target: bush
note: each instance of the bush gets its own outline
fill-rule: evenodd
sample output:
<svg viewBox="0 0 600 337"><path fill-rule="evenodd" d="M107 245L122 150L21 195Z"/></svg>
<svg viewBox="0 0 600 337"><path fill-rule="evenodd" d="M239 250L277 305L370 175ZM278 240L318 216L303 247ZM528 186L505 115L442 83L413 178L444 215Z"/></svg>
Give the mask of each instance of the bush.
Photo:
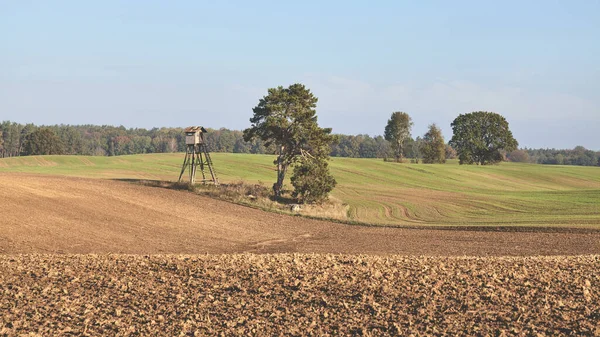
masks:
<svg viewBox="0 0 600 337"><path fill-rule="evenodd" d="M329 173L327 160L322 159L304 159L294 167L293 175L291 178L291 182L294 187L294 190L292 196L302 203L321 203L327 199L329 192L331 192L337 183L333 176Z"/></svg>
<svg viewBox="0 0 600 337"><path fill-rule="evenodd" d="M526 163L530 161L530 159L529 155L526 151L522 150L514 150L508 154L508 159L512 162L517 162Z"/></svg>

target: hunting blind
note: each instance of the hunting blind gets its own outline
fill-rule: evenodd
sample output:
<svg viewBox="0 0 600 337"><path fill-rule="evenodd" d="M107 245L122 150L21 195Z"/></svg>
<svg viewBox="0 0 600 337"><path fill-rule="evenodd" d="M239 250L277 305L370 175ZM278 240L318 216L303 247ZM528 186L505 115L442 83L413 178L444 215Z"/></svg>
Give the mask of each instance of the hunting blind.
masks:
<svg viewBox="0 0 600 337"><path fill-rule="evenodd" d="M205 143L204 134L208 131L200 126L192 126L185 129L184 131L186 135L186 152L181 172L178 180L181 181L184 173L188 168L189 172L189 178L190 184L194 184L197 169L199 166L202 176L202 183L212 183L216 185L219 184L214 170L212 161ZM207 179L207 169L210 174L210 178Z"/></svg>

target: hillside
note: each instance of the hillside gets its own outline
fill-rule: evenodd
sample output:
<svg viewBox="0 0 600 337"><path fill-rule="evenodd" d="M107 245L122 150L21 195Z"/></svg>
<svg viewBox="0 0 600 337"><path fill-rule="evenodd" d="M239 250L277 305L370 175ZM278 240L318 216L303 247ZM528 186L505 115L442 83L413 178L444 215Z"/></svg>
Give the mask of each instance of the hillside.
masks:
<svg viewBox="0 0 600 337"><path fill-rule="evenodd" d="M354 226L270 213L186 192L137 185L119 181L18 173L0 173L0 199L3 205L0 220L0 254L29 253L110 253L143 254L171 253L178 254L221 253L287 253L291 252L314 253L431 255L470 255L475 256L498 255L572 255L596 253L600 250L600 232L563 232L559 233L475 231L452 231Z"/></svg>
<svg viewBox="0 0 600 337"><path fill-rule="evenodd" d="M367 223L393 225L545 226L598 227L600 223L600 168L507 163L491 166L461 166L454 162L444 165L404 164L388 163L381 160L340 158L333 158L331 165L332 172L339 184L332 195L348 204L350 219ZM110 179L130 179L173 180L177 178L183 158L183 154L151 154L113 157L57 156L27 157L0 159L0 172L22 172ZM275 176L272 156L214 153L213 158L221 182L245 181L260 182L270 186Z"/></svg>

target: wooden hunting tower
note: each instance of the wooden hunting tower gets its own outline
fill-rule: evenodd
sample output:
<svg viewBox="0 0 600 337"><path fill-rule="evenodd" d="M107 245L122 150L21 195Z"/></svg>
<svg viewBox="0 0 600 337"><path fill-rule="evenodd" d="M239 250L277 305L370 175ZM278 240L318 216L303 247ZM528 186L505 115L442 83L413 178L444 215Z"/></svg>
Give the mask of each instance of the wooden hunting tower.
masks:
<svg viewBox="0 0 600 337"><path fill-rule="evenodd" d="M204 140L204 134L208 131L200 126L192 126L185 129L184 131L186 135L186 152L181 172L179 178L180 182L186 169L189 169L189 179L191 184L195 184L195 177L198 165L202 174L202 183L213 183L217 186L219 184L213 166L212 161ZM210 179L207 179L207 174L206 170L207 168L210 174Z"/></svg>

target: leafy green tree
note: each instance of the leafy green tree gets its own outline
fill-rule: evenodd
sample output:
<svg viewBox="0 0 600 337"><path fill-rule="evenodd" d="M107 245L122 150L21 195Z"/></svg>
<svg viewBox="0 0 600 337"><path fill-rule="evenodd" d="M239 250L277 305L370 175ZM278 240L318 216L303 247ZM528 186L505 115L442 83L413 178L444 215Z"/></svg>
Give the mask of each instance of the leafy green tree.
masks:
<svg viewBox="0 0 600 337"><path fill-rule="evenodd" d="M403 149L403 156L406 158L414 158L415 156L413 152L413 146L415 142L415 141L412 137L408 137L404 140Z"/></svg>
<svg viewBox="0 0 600 337"><path fill-rule="evenodd" d="M21 130L19 154L23 153L23 149L28 135L35 131L37 128L33 123L29 123L25 125L24 125Z"/></svg>
<svg viewBox="0 0 600 337"><path fill-rule="evenodd" d="M360 135L359 136L337 135L339 138L339 142L332 146L332 150L331 155L341 157L352 157L354 158L359 157L360 147L360 142L362 139Z"/></svg>
<svg viewBox="0 0 600 337"><path fill-rule="evenodd" d="M423 156L423 163L445 163L446 159L446 145L441 131L439 127L434 123L429 126L428 132L424 135L422 147L421 151Z"/></svg>
<svg viewBox="0 0 600 337"><path fill-rule="evenodd" d="M64 150L63 145L61 140L51 129L47 128L41 128L29 134L25 140L25 144L23 148L23 152L27 155L56 155L63 154Z"/></svg>
<svg viewBox="0 0 600 337"><path fill-rule="evenodd" d="M510 131L508 123L502 115L492 112L479 111L460 115L451 123L453 130L453 136L449 144L457 151L460 164L472 164L474 163L483 165L497 163L504 159L501 151L510 152L517 148L518 143Z"/></svg>
<svg viewBox="0 0 600 337"><path fill-rule="evenodd" d="M359 148L359 152L360 158L376 158L377 156L378 145L375 140L375 139L367 135L364 135L364 139L360 144Z"/></svg>
<svg viewBox="0 0 600 337"><path fill-rule="evenodd" d="M121 135L115 137L111 139L113 151L115 156L122 155L132 154L134 149L135 145L132 141L128 136Z"/></svg>
<svg viewBox="0 0 600 337"><path fill-rule="evenodd" d="M250 153L250 143L246 142L243 139L239 138L241 139L236 139L233 149L233 153Z"/></svg>
<svg viewBox="0 0 600 337"><path fill-rule="evenodd" d="M269 153L267 147L265 147L264 142L260 139L255 139L250 142L250 153L255 154L262 154Z"/></svg>
<svg viewBox="0 0 600 337"><path fill-rule="evenodd" d="M402 160L404 142L406 138L410 137L410 132L413 125L412 119L407 113L401 112L393 112L385 127L384 138L390 142L393 150L396 161L399 162Z"/></svg>
<svg viewBox="0 0 600 337"><path fill-rule="evenodd" d="M217 148L222 152L233 152L233 150L235 146L235 142L236 142L234 134L229 130L222 128L218 131L220 131L220 136L218 140L217 141Z"/></svg>
<svg viewBox="0 0 600 337"><path fill-rule="evenodd" d="M424 142L422 138L418 137L411 143L412 149L411 148L412 153L412 157L414 161L414 162L418 164L423 157L423 153L422 150L424 146Z"/></svg>
<svg viewBox="0 0 600 337"><path fill-rule="evenodd" d="M288 167L301 156L305 157L309 156L324 161L328 156L331 149L330 144L336 140L329 128L319 128L315 108L318 99L302 84L294 84L286 88L281 87L268 89L268 94L259 100L259 104L253 109L254 116L250 119L251 124L250 128L244 130L244 140L248 142L256 138L263 140L266 146L275 145L277 157L274 163L277 167L277 179L273 186L274 193L277 197L281 196L284 180Z"/></svg>
<svg viewBox="0 0 600 337"><path fill-rule="evenodd" d="M83 143L82 139L81 134L75 127L68 125L62 126L57 129L57 134L61 140L64 147L64 154L73 155L80 154L83 149Z"/></svg>
<svg viewBox="0 0 600 337"><path fill-rule="evenodd" d="M290 181L294 187L293 197L298 199L301 203L319 203L324 201L337 183L334 177L329 173L327 161L314 158L307 157L301 159L294 167L294 171Z"/></svg>
<svg viewBox="0 0 600 337"><path fill-rule="evenodd" d="M14 122L6 121L2 123L2 136L4 140L3 148L5 156L11 157L20 155L21 145L21 135L22 125Z"/></svg>
<svg viewBox="0 0 600 337"><path fill-rule="evenodd" d="M132 139L133 145L133 149L134 153L140 153L138 154L149 153L151 150L151 138L148 136L142 136L134 135Z"/></svg>
<svg viewBox="0 0 600 337"><path fill-rule="evenodd" d="M377 153L376 157L379 158L388 158L388 157L391 152L391 147L389 142L384 139L385 138L379 135L375 137L375 141L377 146Z"/></svg>

